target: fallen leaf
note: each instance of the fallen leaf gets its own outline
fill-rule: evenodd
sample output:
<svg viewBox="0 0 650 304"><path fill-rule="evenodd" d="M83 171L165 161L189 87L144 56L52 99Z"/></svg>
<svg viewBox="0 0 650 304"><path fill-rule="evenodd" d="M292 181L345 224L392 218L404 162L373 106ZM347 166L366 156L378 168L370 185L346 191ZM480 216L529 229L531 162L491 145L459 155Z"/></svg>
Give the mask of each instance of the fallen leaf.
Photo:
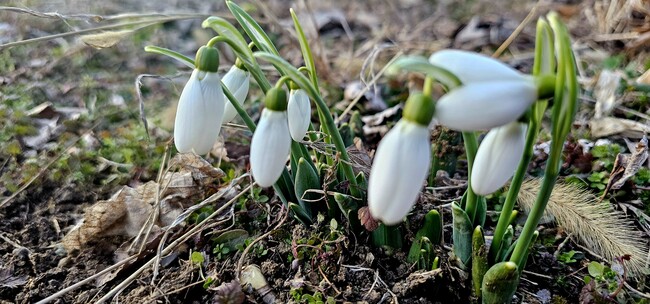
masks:
<svg viewBox="0 0 650 304"><path fill-rule="evenodd" d="M212 303L219 304L240 304L244 302L245 296L242 290L241 285L238 281L234 280L227 283L223 283L214 289L210 287L210 289L215 291L215 294L212 299Z"/></svg>
<svg viewBox="0 0 650 304"><path fill-rule="evenodd" d="M129 35L134 32L131 30L121 30L119 31L109 31L93 34L85 35L81 36L81 41L90 46L99 49L111 47L115 45Z"/></svg>
<svg viewBox="0 0 650 304"><path fill-rule="evenodd" d="M646 134L650 133L650 126L636 121L612 117L603 117L599 119L592 119L589 123L592 135L597 138L611 136L609 135L619 134L626 137L639 138L643 137Z"/></svg>
<svg viewBox="0 0 650 304"><path fill-rule="evenodd" d="M363 207L358 210L358 220L359 218L361 224L365 227L365 229L369 231L373 231L378 228L378 223L372 216L369 211L369 207Z"/></svg>
<svg viewBox="0 0 650 304"><path fill-rule="evenodd" d="M631 154L623 154L619 153L616 158L608 183L603 194L604 198L610 190L620 189L628 179L634 176L648 159L648 141L645 136L637 143L635 151Z"/></svg>
<svg viewBox="0 0 650 304"><path fill-rule="evenodd" d="M170 162L170 168L180 167L179 172L167 172L161 180L160 185L153 181L148 182L135 188L125 186L116 193L109 200L100 201L85 210L85 218L65 236L62 241L63 245L68 251L81 248L86 243L107 236L120 236L133 237L139 234L142 227L154 210L154 205L158 198L160 205L158 221L154 224L158 227L164 227L172 223L186 209L205 196L206 187L225 174L197 155L189 153L177 154Z"/></svg>
<svg viewBox="0 0 650 304"><path fill-rule="evenodd" d="M0 287L15 288L26 284L27 280L27 276L13 276L13 266L10 266L6 268L0 268Z"/></svg>

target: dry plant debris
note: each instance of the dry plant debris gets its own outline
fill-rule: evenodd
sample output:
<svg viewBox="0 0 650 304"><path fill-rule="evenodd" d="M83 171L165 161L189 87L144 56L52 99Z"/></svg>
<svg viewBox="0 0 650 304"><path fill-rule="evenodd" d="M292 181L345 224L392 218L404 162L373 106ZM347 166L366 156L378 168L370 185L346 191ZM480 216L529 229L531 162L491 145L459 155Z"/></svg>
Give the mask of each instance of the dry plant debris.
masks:
<svg viewBox="0 0 650 304"><path fill-rule="evenodd" d="M566 183L557 183L552 193L545 212L546 217L565 229L567 233L575 235L578 242L604 258L611 263L618 258L627 255L631 256L631 260L625 264L630 273L637 276L644 273L646 255L648 251L647 242L629 219L623 214L617 211L607 202L600 202L598 198L586 190L574 185ZM518 200L519 205L526 213L530 211L535 202L540 185L540 179L531 179L522 184Z"/></svg>
<svg viewBox="0 0 650 304"><path fill-rule="evenodd" d="M152 212L160 212L155 226L164 227L170 224L187 208L193 205L196 200L205 196L210 184L225 174L196 154L179 154L170 161L170 167L180 167L179 172L166 172L159 182L151 181L134 188L125 186L114 194L110 199L98 202L85 210L85 218L65 236L62 241L65 248L69 251L82 248L88 242L109 236L119 236L136 237ZM159 211L154 205L159 202Z"/></svg>

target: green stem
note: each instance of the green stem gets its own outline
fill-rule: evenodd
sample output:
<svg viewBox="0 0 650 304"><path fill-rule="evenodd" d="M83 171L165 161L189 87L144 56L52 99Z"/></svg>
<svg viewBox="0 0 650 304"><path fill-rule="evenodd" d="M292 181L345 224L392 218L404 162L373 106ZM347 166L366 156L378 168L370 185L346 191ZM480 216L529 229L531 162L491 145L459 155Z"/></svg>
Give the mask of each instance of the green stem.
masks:
<svg viewBox="0 0 650 304"><path fill-rule="evenodd" d="M278 79L278 80L275 85L276 88L280 88L289 81L291 81L291 77L285 75ZM287 87L289 90L291 89L288 84Z"/></svg>
<svg viewBox="0 0 650 304"><path fill-rule="evenodd" d="M432 95L433 85L433 78L430 76L425 76L425 81L423 87L423 94L426 96L430 96Z"/></svg>
<svg viewBox="0 0 650 304"><path fill-rule="evenodd" d="M559 166L561 155L561 149L558 153L552 153L550 154L542 184L534 206L531 211L527 219L523 229L510 259L510 261L516 263L522 271L527 258L527 251L533 237L533 235L544 212L559 173L558 164Z"/></svg>
<svg viewBox="0 0 650 304"><path fill-rule="evenodd" d="M516 201L530 161L533 155L533 149L539 129L539 124L534 117L532 118L529 124L526 138L525 149L522 158L514 175L504 204L501 211L493 237L489 252L489 260L491 264L495 263L498 255L502 246L503 238L507 228L510 222L514 207Z"/></svg>
<svg viewBox="0 0 650 304"><path fill-rule="evenodd" d="M468 166L468 179L467 196L465 210L471 222L474 223L476 213L478 197L473 191L471 187L471 180L470 178L474 160L478 149L478 143L475 132L462 132L463 138L466 154Z"/></svg>
<svg viewBox="0 0 650 304"><path fill-rule="evenodd" d="M195 63L193 59L184 55L180 53L166 48L155 46L145 46L144 50L147 52L164 55L177 60L182 63L193 69L195 68Z"/></svg>

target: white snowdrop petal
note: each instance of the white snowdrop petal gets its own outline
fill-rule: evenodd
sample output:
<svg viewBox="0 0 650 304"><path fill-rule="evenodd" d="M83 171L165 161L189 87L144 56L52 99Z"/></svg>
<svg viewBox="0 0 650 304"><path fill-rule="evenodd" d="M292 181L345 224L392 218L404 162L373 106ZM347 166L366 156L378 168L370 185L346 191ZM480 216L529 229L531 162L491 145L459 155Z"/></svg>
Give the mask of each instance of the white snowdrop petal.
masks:
<svg viewBox="0 0 650 304"><path fill-rule="evenodd" d="M281 175L289 155L291 142L287 121L287 116L286 112L275 111L265 108L262 112L261 117L251 142L250 155L250 162L252 174L257 184L263 187L268 187L274 184Z"/></svg>
<svg viewBox="0 0 650 304"><path fill-rule="evenodd" d="M445 49L432 54L429 58L430 63L441 67L453 73L465 84L488 81L503 80L520 80L524 78L523 74L501 62L490 57L477 53L460 50L449 49Z"/></svg>
<svg viewBox="0 0 650 304"><path fill-rule="evenodd" d="M174 139L177 150L182 153L193 151L198 154L206 154L211 150L218 137L222 120L224 105L224 98L217 73L203 72L195 69L183 90L180 97L176 115L174 131Z"/></svg>
<svg viewBox="0 0 650 304"><path fill-rule="evenodd" d="M430 152L429 133L427 128L405 120L400 120L392 130L387 133L378 146L369 178L368 191L368 202L371 215L385 224L392 225L400 223L415 203L421 190L429 168L430 158Z"/></svg>
<svg viewBox="0 0 650 304"><path fill-rule="evenodd" d="M537 100L537 89L531 81L499 81L497 82L488 82L472 83L453 90L441 97L436 106L434 117L439 123L449 128L464 131L485 130L504 125L517 119Z"/></svg>
<svg viewBox="0 0 650 304"><path fill-rule="evenodd" d="M242 104L246 98L249 90L250 74L249 72L241 69L236 66L232 66L230 70L224 75L223 80L224 85L228 88L235 97L239 104ZM223 123L231 122L237 115L237 113L234 107L229 100L225 100L225 107Z"/></svg>
<svg viewBox="0 0 650 304"><path fill-rule="evenodd" d="M288 117L288 121L290 133L293 140L298 141L302 140L308 130L311 116L311 107L309 97L305 91L301 89L296 90L291 90L287 108Z"/></svg>
<svg viewBox="0 0 650 304"><path fill-rule="evenodd" d="M507 181L513 176L522 158L525 144L527 125L522 123L514 122L494 129L490 130L480 145L473 166L471 176L471 186L475 193L482 195L487 195L492 193L504 186Z"/></svg>

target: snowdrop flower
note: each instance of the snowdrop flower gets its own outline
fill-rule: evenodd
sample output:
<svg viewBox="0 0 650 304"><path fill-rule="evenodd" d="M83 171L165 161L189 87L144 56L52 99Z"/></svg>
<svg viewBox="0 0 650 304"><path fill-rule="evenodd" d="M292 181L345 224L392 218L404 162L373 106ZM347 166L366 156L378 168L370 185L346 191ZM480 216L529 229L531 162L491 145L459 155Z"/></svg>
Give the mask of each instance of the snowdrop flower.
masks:
<svg viewBox="0 0 650 304"><path fill-rule="evenodd" d="M441 98L437 104L435 117L439 123L453 129L464 131L472 131L489 129L509 123L516 120L525 113L528 108L539 99L549 94L553 89L553 82L547 84L550 79L546 76L537 78L523 74L499 61L484 55L460 50L442 50L431 55L429 59L430 63L445 69L457 76L463 85L452 90Z"/></svg>
<svg viewBox="0 0 650 304"><path fill-rule="evenodd" d="M223 77L223 83L232 93L240 105L243 103L247 96L249 90L250 74L247 70L243 69L241 65L235 64L230 69ZM226 100L225 105L223 123L227 123L232 121L237 116L237 112L235 108L229 100Z"/></svg>
<svg viewBox="0 0 650 304"><path fill-rule="evenodd" d="M289 129L291 136L294 141L301 141L304 137L309 127L311 115L311 107L309 97L305 90L299 89L291 89L287 108Z"/></svg>
<svg viewBox="0 0 650 304"><path fill-rule="evenodd" d="M493 58L477 53L459 50L447 49L433 53L429 58L429 62L434 65L441 67L456 75L463 84L468 84L476 82L516 80L525 80L526 76L516 70Z"/></svg>
<svg viewBox="0 0 650 304"><path fill-rule="evenodd" d="M176 114L174 130L174 140L177 150L182 153L193 151L198 154L206 154L211 150L219 135L224 111L224 96L217 70L219 63L219 54L216 48L202 46L196 54L196 67L181 94Z"/></svg>
<svg viewBox="0 0 650 304"><path fill-rule="evenodd" d="M490 130L485 137L478 149L470 177L472 190L477 194L482 195L487 195L494 192L500 188L512 177L522 158L525 144L527 125L519 122L513 122L501 127Z"/></svg>
<svg viewBox="0 0 650 304"><path fill-rule="evenodd" d="M257 184L263 187L268 187L274 184L281 175L290 152L291 140L287 119L287 100L285 91L278 88L273 88L267 92L265 99L265 107L261 113L261 117L251 141L250 156L250 162L252 174Z"/></svg>
<svg viewBox="0 0 650 304"><path fill-rule="evenodd" d="M376 151L373 164L369 178L368 191L368 202L371 216L387 225L399 224L415 203L426 178L430 163L430 147L428 126L431 120L434 110L434 104L431 98L422 94L413 95L408 99L403 113L403 117L385 136L380 143Z"/></svg>
<svg viewBox="0 0 650 304"><path fill-rule="evenodd" d="M489 129L503 125L516 120L523 115L526 111L538 99L537 86L531 81L509 80L503 81L470 83L453 90L441 97L436 105L436 112L435 117L439 123L449 128L464 131L472 131Z"/></svg>

